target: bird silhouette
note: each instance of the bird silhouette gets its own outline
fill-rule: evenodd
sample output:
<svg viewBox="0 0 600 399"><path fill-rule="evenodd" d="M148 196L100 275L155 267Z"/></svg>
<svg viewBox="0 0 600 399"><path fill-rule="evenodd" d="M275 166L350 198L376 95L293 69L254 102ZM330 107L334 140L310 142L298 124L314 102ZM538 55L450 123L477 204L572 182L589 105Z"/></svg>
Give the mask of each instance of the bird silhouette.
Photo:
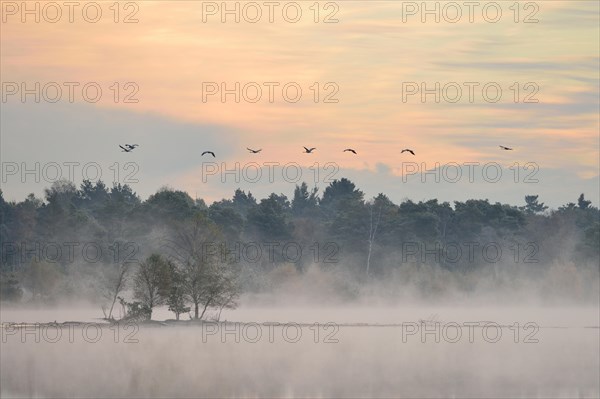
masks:
<svg viewBox="0 0 600 399"><path fill-rule="evenodd" d="M206 154L211 154L214 158L215 156L214 152L210 151L205 151L200 155L203 156Z"/></svg>
<svg viewBox="0 0 600 399"><path fill-rule="evenodd" d="M412 154L413 155L414 155L416 154L412 151L414 150L409 149L403 149L401 152L401 153L408 152Z"/></svg>
<svg viewBox="0 0 600 399"><path fill-rule="evenodd" d="M305 149L305 153L311 153L317 148L310 148L310 149L306 147L302 147Z"/></svg>
<svg viewBox="0 0 600 399"><path fill-rule="evenodd" d="M357 152L353 149L348 148L343 151L344 152L351 152L355 154L357 154Z"/></svg>
<svg viewBox="0 0 600 399"><path fill-rule="evenodd" d="M122 152L131 152L132 150L131 148L127 148L122 146L123 145L119 145L119 146L122 150Z"/></svg>
<svg viewBox="0 0 600 399"><path fill-rule="evenodd" d="M504 150L513 150L513 148L508 147L500 145L499 147Z"/></svg>
<svg viewBox="0 0 600 399"><path fill-rule="evenodd" d="M135 148L140 145L137 144L125 144L125 146L131 150L135 149Z"/></svg>
<svg viewBox="0 0 600 399"><path fill-rule="evenodd" d="M247 149L248 151L254 154L258 153L262 151L262 149L255 150L248 148Z"/></svg>

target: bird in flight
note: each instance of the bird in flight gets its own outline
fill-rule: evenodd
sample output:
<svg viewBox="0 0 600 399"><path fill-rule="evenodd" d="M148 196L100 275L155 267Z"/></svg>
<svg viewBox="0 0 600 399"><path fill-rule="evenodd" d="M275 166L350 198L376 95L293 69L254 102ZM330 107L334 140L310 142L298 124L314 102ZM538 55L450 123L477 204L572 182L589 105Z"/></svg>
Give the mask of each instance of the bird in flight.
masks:
<svg viewBox="0 0 600 399"><path fill-rule="evenodd" d="M504 150L513 150L513 148L508 147L500 145L499 147Z"/></svg>
<svg viewBox="0 0 600 399"><path fill-rule="evenodd" d="M125 144L125 146L131 150L135 149L135 148L140 145L137 144Z"/></svg>
<svg viewBox="0 0 600 399"><path fill-rule="evenodd" d="M255 150L248 148L247 149L248 151L254 154L258 153L262 151L262 149Z"/></svg>
<svg viewBox="0 0 600 399"><path fill-rule="evenodd" d="M302 147L305 149L305 153L311 153L317 148L310 148L310 149L306 147Z"/></svg>
<svg viewBox="0 0 600 399"><path fill-rule="evenodd" d="M401 153L408 152L412 154L412 155L416 155L415 154L411 149L403 149L401 152Z"/></svg>
<svg viewBox="0 0 600 399"><path fill-rule="evenodd" d="M343 151L344 152L352 152L353 154L357 154L357 153L354 149L348 148Z"/></svg>
<svg viewBox="0 0 600 399"><path fill-rule="evenodd" d="M122 152L130 152L134 149L132 148L128 148L124 147L121 145L118 146L122 149Z"/></svg>
<svg viewBox="0 0 600 399"><path fill-rule="evenodd" d="M200 155L203 156L206 154L211 154L214 158L215 156L214 152L210 151L205 151Z"/></svg>

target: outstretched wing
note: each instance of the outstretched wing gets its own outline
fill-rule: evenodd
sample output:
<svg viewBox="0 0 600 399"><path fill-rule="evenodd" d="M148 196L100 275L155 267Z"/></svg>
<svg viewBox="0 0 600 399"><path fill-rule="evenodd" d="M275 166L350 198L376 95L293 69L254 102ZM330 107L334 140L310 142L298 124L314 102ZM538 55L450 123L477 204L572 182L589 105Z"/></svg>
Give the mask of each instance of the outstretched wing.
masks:
<svg viewBox="0 0 600 399"><path fill-rule="evenodd" d="M121 145L118 146L123 150L123 151L128 152L131 150L124 147Z"/></svg>

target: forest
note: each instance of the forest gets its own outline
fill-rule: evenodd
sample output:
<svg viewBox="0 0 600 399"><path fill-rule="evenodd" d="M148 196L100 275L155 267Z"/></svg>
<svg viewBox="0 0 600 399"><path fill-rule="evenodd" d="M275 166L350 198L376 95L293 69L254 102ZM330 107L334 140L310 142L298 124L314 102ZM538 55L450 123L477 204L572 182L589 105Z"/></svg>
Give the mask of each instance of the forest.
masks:
<svg viewBox="0 0 600 399"><path fill-rule="evenodd" d="M51 304L66 300L85 300L100 306L106 319L124 318L151 319L154 307L167 306L177 319L183 314L192 319L219 319L222 309L236 307L241 296L256 297L269 292L281 292L291 296L312 296L327 301L348 302L367 294L391 297L443 298L451 292L455 295L501 290L509 298L511 292L527 292L549 300L597 301L600 254L600 213L583 194L574 193L576 201L551 210L535 195L525 196L523 204L509 205L478 198L452 204L434 199L418 202L405 200L397 205L382 193L370 199L347 178L332 181L321 194L304 183L296 186L290 201L286 195L274 193L260 200L238 188L232 197L208 204L165 186L143 201L129 186L117 184L109 188L102 182L84 181L79 188L67 180L54 182L41 199L31 194L21 202L6 202L0 190L1 296L3 303L28 304Z"/></svg>

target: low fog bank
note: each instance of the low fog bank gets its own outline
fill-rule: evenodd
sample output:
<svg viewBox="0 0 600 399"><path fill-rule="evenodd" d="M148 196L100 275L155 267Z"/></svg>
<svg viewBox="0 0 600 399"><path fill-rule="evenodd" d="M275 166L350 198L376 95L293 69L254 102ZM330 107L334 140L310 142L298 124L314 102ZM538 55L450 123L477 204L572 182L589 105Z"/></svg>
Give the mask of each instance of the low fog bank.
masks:
<svg viewBox="0 0 600 399"><path fill-rule="evenodd" d="M523 267L495 265L463 274L454 273L434 265L404 265L392 271L387 278L370 279L358 278L342 264L325 267L312 265L302 272L292 265L279 266L267 273L253 273L252 268L246 267L241 271L242 290L235 309L208 309L204 319L240 322L288 322L311 323L315 322L356 323L394 323L411 322L436 316L439 321L472 321L487 320L502 323L535 321L545 326L598 326L599 273L592 265L577 268L572 264L553 264L542 273ZM100 293L83 290L79 296L71 296L44 303L34 302L0 302L0 322L61 322L68 321L97 322L102 318L106 300ZM153 320L175 319L173 314L165 305L156 307L152 315ZM114 311L116 320L124 317L124 309L117 305ZM120 294L126 298L132 298L134 294L130 288ZM181 315L181 320L190 320L193 316L191 311Z"/></svg>
<svg viewBox="0 0 600 399"><path fill-rule="evenodd" d="M415 306L440 304L462 306L504 305L567 306L597 306L600 295L600 273L597 265L588 265L577 267L573 263L563 264L556 263L546 267L537 265L533 271L531 266L505 265L492 265L472 272L454 273L435 265L424 265L406 264L396 268L382 278L367 281L354 277L342 264L326 269L313 265L304 273L299 272L291 265L280 267L263 276L255 277L250 284L252 289L242 296L242 303L250 306L287 305L384 305Z"/></svg>
<svg viewBox="0 0 600 399"><path fill-rule="evenodd" d="M393 305L448 304L461 306L472 305L525 305L556 306L573 305L596 306L600 297L600 266L592 264L556 263L546 265L490 264L473 271L456 273L435 264L422 264L408 263L392 266L385 275L368 278L356 275L355 271L343 264L323 265L312 264L302 271L292 264L277 265L266 272L259 266L246 264L240 267L239 282L241 286L241 304L253 306L286 305ZM54 307L88 308L101 306L104 301L106 278L102 264L87 270L84 264L72 277L58 282L63 287L56 287L56 294L44 301L34 301L31 290L24 288L22 301L0 301L2 308L40 309ZM132 297L131 290L124 290L123 296Z"/></svg>
<svg viewBox="0 0 600 399"><path fill-rule="evenodd" d="M598 397L600 390L598 375L599 367L597 329L542 329L537 333L538 343L514 343L511 331L505 329L502 340L494 343L482 341L479 329L473 343L463 338L457 343L422 341L415 335L404 341L400 328L340 327L333 343L315 342L311 328L304 327L300 341L292 342L282 340L282 328L274 329L272 342L267 339L267 330L258 342L235 341L231 334L224 339L218 333L204 339L196 328L160 328L140 329L136 335L137 343L114 342L111 330L101 340L93 344L83 341L77 331L71 344L65 338L56 343L32 342L2 345L0 393L3 397L265 397L426 397L430 398L455 397L487 398L508 397Z"/></svg>

